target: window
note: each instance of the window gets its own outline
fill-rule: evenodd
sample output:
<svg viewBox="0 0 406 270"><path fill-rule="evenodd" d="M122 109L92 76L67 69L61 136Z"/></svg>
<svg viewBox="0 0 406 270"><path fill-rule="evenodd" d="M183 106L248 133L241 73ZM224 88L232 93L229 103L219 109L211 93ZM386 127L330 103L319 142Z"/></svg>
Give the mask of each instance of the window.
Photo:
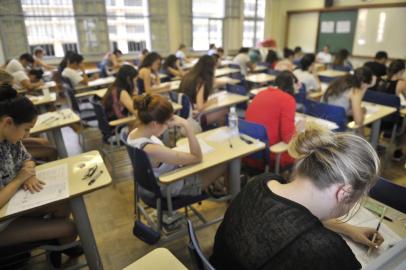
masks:
<svg viewBox="0 0 406 270"><path fill-rule="evenodd" d="M134 41L128 41L128 51L130 52L134 52L141 51L146 48L146 44L145 41L138 42Z"/></svg>
<svg viewBox="0 0 406 270"><path fill-rule="evenodd" d="M65 54L68 51L72 51L77 53L78 52L77 45L76 43L66 43L62 44L64 52Z"/></svg>
<svg viewBox="0 0 406 270"><path fill-rule="evenodd" d="M147 47L150 48L150 31L148 15L148 0L119 0L113 1L109 0L105 0L107 15L107 21L109 29L109 38L111 43L112 49L116 48L121 50L123 53L136 52L140 46L139 44L143 44L143 48Z"/></svg>
<svg viewBox="0 0 406 270"><path fill-rule="evenodd" d="M223 43L223 27L224 11L225 5L224 0L193 0L193 5L192 9L193 15L193 50L209 50L209 44L214 43L217 47L221 47Z"/></svg>
<svg viewBox="0 0 406 270"><path fill-rule="evenodd" d="M244 0L244 12L243 35L243 47L253 47L260 41L264 39L264 28L265 6L265 0Z"/></svg>
<svg viewBox="0 0 406 270"><path fill-rule="evenodd" d="M46 56L47 55L55 55L54 48L53 44L39 44L35 45L31 45L30 48L31 53L33 54L35 49L38 47L41 47L43 50Z"/></svg>
<svg viewBox="0 0 406 270"><path fill-rule="evenodd" d="M63 57L65 52L64 44L73 44L76 49L78 44L73 8L72 0L21 0L22 6L27 33L28 42L31 48L39 46L43 47L47 56L52 56Z"/></svg>

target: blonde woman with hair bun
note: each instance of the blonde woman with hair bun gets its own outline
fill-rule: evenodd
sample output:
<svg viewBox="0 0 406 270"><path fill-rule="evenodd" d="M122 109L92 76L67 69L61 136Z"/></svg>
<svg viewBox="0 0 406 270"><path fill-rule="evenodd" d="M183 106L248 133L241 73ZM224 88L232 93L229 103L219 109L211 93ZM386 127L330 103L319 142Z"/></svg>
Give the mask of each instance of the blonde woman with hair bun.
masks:
<svg viewBox="0 0 406 270"><path fill-rule="evenodd" d="M216 269L299 269L324 270L361 269L360 264L346 243L338 233L345 235L360 243L370 247L378 247L384 240L379 234L375 243L369 240L375 232L375 228L366 228L354 226L336 219L345 215L353 208L375 183L378 177L380 165L377 154L367 141L356 135L345 133L336 133L311 126L293 137L289 146L289 154L297 159L290 182L286 182L281 176L270 174L259 175L245 187L231 203L216 234L213 252L210 261Z"/></svg>

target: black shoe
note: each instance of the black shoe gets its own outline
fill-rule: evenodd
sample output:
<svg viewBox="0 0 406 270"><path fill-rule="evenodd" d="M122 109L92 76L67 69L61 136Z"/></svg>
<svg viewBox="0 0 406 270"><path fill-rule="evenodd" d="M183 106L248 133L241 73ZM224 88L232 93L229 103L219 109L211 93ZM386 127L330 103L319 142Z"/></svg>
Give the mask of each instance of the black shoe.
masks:
<svg viewBox="0 0 406 270"><path fill-rule="evenodd" d="M54 268L60 268L60 267L62 263L62 253L59 251L51 251L49 255L49 258L51 263Z"/></svg>
<svg viewBox="0 0 406 270"><path fill-rule="evenodd" d="M404 161L406 157L402 150L400 149L398 149L394 151L392 158L395 161L400 162Z"/></svg>
<svg viewBox="0 0 406 270"><path fill-rule="evenodd" d="M79 245L73 247L62 251L62 253L63 253L71 258L78 257L82 255L83 255L84 252L82 247Z"/></svg>

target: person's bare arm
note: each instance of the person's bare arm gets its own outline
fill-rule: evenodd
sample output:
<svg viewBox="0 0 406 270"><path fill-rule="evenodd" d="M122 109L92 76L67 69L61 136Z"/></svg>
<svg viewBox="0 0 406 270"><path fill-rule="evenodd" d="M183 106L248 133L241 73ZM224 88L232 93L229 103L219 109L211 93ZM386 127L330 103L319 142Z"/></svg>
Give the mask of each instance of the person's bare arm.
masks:
<svg viewBox="0 0 406 270"><path fill-rule="evenodd" d="M136 110L134 109L134 105L133 101L131 97L128 93L128 92L123 90L120 94L120 101L129 112L134 115L136 114Z"/></svg>
<svg viewBox="0 0 406 270"><path fill-rule="evenodd" d="M33 83L34 82L30 82L30 80L23 80L22 82L21 80L21 85L22 85L24 89L31 90L35 90L39 88L45 84L41 81Z"/></svg>

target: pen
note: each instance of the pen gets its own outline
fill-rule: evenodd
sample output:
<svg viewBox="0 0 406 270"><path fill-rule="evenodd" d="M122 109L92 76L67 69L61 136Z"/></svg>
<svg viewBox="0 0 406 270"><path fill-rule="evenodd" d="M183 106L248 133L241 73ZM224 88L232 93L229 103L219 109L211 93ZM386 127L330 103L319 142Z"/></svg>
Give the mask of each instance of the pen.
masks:
<svg viewBox="0 0 406 270"><path fill-rule="evenodd" d="M102 175L103 171L102 170L100 171L90 180L88 184L89 186L93 184L97 179L98 177Z"/></svg>
<svg viewBox="0 0 406 270"><path fill-rule="evenodd" d="M381 214L377 227L372 239L372 242L375 243L376 239L377 238L380 226L384 218L385 214L387 208L385 206ZM371 246L368 250L367 255L370 255L371 251L372 253L373 248Z"/></svg>

